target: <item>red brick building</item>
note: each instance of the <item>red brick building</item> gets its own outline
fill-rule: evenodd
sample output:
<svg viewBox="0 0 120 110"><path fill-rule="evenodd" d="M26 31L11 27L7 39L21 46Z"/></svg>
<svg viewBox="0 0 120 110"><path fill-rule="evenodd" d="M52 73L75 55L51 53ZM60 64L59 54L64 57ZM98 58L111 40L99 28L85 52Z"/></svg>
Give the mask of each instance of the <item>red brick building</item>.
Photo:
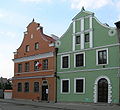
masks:
<svg viewBox="0 0 120 110"><path fill-rule="evenodd" d="M40 100L47 101L55 101L56 93L56 89L55 66L56 60L55 54L56 54L54 45L55 39L43 33L43 27L41 27L39 23L34 22L34 20L27 26L27 30L28 31L24 32L24 37L23 41L21 45L14 54L14 60L13 58L14 64L14 68L13 87L13 98L26 99Z"/></svg>

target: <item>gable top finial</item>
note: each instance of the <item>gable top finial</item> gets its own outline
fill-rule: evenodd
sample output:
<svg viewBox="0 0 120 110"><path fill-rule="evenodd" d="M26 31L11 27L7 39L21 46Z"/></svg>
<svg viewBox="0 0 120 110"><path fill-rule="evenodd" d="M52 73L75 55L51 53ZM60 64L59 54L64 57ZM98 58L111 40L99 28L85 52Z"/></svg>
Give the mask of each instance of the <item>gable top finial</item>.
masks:
<svg viewBox="0 0 120 110"><path fill-rule="evenodd" d="M81 11L85 11L84 7L83 5Z"/></svg>
<svg viewBox="0 0 120 110"><path fill-rule="evenodd" d="M33 23L34 21L34 17L32 21Z"/></svg>

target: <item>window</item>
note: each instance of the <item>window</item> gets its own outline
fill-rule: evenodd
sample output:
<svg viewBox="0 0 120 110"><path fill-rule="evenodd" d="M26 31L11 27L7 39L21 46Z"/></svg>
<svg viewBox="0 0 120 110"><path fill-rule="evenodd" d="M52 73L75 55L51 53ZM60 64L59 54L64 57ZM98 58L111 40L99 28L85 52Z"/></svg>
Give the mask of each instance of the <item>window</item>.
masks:
<svg viewBox="0 0 120 110"><path fill-rule="evenodd" d="M18 73L22 72L22 64L18 64Z"/></svg>
<svg viewBox="0 0 120 110"><path fill-rule="evenodd" d="M69 79L62 79L61 82L61 93L69 93L70 91L70 84Z"/></svg>
<svg viewBox="0 0 120 110"><path fill-rule="evenodd" d="M29 45L26 45L26 52L29 52Z"/></svg>
<svg viewBox="0 0 120 110"><path fill-rule="evenodd" d="M39 66L36 64L40 61L34 61L34 71L38 71L39 70Z"/></svg>
<svg viewBox="0 0 120 110"><path fill-rule="evenodd" d="M34 82L34 92L39 92L39 82Z"/></svg>
<svg viewBox="0 0 120 110"><path fill-rule="evenodd" d="M108 56L107 52L108 54L107 49L103 49L105 50L98 50L97 53L97 64L108 64L108 61L107 54Z"/></svg>
<svg viewBox="0 0 120 110"><path fill-rule="evenodd" d="M84 91L85 87L84 89L85 82L85 79L83 78L76 78L74 81L74 92L77 93L84 93L85 89Z"/></svg>
<svg viewBox="0 0 120 110"><path fill-rule="evenodd" d="M25 72L29 72L29 63L25 63Z"/></svg>
<svg viewBox="0 0 120 110"><path fill-rule="evenodd" d="M29 92L29 83L27 82L25 82L24 88L24 92Z"/></svg>
<svg viewBox="0 0 120 110"><path fill-rule="evenodd" d="M85 34L85 41L86 43L89 42L89 33Z"/></svg>
<svg viewBox="0 0 120 110"><path fill-rule="evenodd" d="M62 58L61 61L61 68L69 68L69 56L67 55L60 57Z"/></svg>
<svg viewBox="0 0 120 110"><path fill-rule="evenodd" d="M76 44L80 44L80 35L77 35L76 38Z"/></svg>
<svg viewBox="0 0 120 110"><path fill-rule="evenodd" d="M43 70L47 70L48 68L48 59L44 59L46 60L43 60L42 67Z"/></svg>
<svg viewBox="0 0 120 110"><path fill-rule="evenodd" d="M39 49L39 43L37 43L39 42L35 43L35 48L34 46L35 50L37 50Z"/></svg>
<svg viewBox="0 0 120 110"><path fill-rule="evenodd" d="M22 92L22 83L18 83L18 90L17 88L18 92Z"/></svg>
<svg viewBox="0 0 120 110"><path fill-rule="evenodd" d="M84 62L84 53L78 53L80 54L75 54L75 67L80 67L85 65Z"/></svg>

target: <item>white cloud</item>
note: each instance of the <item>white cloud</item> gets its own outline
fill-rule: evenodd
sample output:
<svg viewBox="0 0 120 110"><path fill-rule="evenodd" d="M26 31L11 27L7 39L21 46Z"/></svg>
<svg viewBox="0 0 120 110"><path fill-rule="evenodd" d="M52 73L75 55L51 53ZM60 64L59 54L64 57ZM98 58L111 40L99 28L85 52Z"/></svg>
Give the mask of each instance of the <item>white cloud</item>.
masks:
<svg viewBox="0 0 120 110"><path fill-rule="evenodd" d="M4 31L0 30L0 37L4 37L2 36L10 38L11 36L11 38L15 38L17 35L17 33L9 31Z"/></svg>
<svg viewBox="0 0 120 110"><path fill-rule="evenodd" d="M32 2L36 3L43 2L50 2L52 0L21 0L19 1L26 2Z"/></svg>
<svg viewBox="0 0 120 110"><path fill-rule="evenodd" d="M86 7L84 8L88 8L97 9L103 7L109 4L113 4L112 0L70 0L71 4L71 7L74 9L81 9L82 6ZM68 0L66 0L66 1L67 1Z"/></svg>

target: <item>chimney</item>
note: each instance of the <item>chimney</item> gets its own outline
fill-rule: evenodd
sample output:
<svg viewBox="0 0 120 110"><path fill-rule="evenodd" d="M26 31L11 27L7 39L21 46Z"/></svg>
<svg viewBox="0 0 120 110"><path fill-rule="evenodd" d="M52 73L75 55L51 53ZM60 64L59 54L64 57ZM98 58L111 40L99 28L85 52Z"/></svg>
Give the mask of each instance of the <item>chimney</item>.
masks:
<svg viewBox="0 0 120 110"><path fill-rule="evenodd" d="M113 24L115 24L117 28L117 33L119 44L120 42L120 21L119 21Z"/></svg>

